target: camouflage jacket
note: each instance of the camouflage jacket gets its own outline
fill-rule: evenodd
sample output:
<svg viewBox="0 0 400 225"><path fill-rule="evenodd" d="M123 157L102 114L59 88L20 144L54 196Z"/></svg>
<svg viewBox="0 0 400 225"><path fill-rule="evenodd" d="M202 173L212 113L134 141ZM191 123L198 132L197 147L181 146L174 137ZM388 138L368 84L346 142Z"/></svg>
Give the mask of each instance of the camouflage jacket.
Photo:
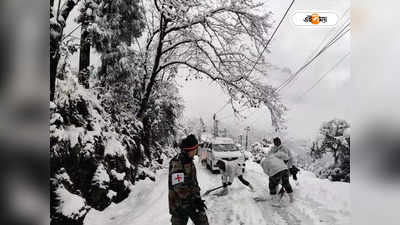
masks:
<svg viewBox="0 0 400 225"><path fill-rule="evenodd" d="M169 164L169 177L168 181L169 193L169 210L171 214L175 212L176 209L181 208L185 209L186 208L193 206L195 198L200 198L200 188L198 184L195 165L192 160L185 160L183 155L179 154L172 159Z"/></svg>

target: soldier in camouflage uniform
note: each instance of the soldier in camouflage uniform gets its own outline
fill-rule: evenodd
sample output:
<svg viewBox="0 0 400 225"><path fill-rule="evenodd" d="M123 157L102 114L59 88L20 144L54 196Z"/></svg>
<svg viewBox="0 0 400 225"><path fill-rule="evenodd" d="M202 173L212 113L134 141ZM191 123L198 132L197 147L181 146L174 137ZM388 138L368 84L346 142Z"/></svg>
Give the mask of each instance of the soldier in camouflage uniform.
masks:
<svg viewBox="0 0 400 225"><path fill-rule="evenodd" d="M192 220L195 225L208 225L208 219L205 210L206 206L200 195L200 188L197 181L196 170L193 160L195 154L198 146L198 142L194 135L190 135L183 140L180 147L182 151L172 159L169 164L169 179L168 183L169 189L169 209L171 216L172 225L186 225L189 218Z"/></svg>

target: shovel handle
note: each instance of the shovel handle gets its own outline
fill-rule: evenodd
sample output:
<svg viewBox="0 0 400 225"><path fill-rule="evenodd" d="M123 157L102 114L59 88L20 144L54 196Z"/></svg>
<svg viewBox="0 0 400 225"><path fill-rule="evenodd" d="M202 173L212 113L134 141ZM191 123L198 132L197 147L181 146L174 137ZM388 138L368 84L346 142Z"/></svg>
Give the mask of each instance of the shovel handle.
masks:
<svg viewBox="0 0 400 225"><path fill-rule="evenodd" d="M205 192L202 196L208 195L210 192L214 191L223 187L224 186L220 186L209 190Z"/></svg>

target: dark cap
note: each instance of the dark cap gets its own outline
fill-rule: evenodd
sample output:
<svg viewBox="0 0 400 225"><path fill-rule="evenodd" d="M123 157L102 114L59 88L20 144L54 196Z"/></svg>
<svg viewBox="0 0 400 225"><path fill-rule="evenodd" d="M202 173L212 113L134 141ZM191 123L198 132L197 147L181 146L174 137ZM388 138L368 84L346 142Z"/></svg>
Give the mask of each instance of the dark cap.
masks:
<svg viewBox="0 0 400 225"><path fill-rule="evenodd" d="M190 135L186 137L186 138L182 140L181 144L181 148L186 152L196 150L198 146L198 142L196 138L193 134Z"/></svg>

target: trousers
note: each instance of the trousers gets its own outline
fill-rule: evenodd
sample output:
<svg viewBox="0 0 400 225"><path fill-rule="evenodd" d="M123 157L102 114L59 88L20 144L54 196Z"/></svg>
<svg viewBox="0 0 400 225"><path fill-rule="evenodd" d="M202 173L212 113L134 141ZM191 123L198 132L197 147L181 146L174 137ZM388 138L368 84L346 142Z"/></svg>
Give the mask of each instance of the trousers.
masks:
<svg viewBox="0 0 400 225"><path fill-rule="evenodd" d="M209 225L207 216L205 211L198 211L200 212L192 211L180 211L179 209L179 213L173 213L171 217L171 221L172 225L186 225L188 221L189 217L195 225Z"/></svg>
<svg viewBox="0 0 400 225"><path fill-rule="evenodd" d="M289 171L287 170L283 170L274 175L270 177L269 178L269 190L271 195L273 195L277 194L276 186L277 187L282 181L282 185L286 192L288 193L292 193L293 191L293 190L289 182Z"/></svg>

